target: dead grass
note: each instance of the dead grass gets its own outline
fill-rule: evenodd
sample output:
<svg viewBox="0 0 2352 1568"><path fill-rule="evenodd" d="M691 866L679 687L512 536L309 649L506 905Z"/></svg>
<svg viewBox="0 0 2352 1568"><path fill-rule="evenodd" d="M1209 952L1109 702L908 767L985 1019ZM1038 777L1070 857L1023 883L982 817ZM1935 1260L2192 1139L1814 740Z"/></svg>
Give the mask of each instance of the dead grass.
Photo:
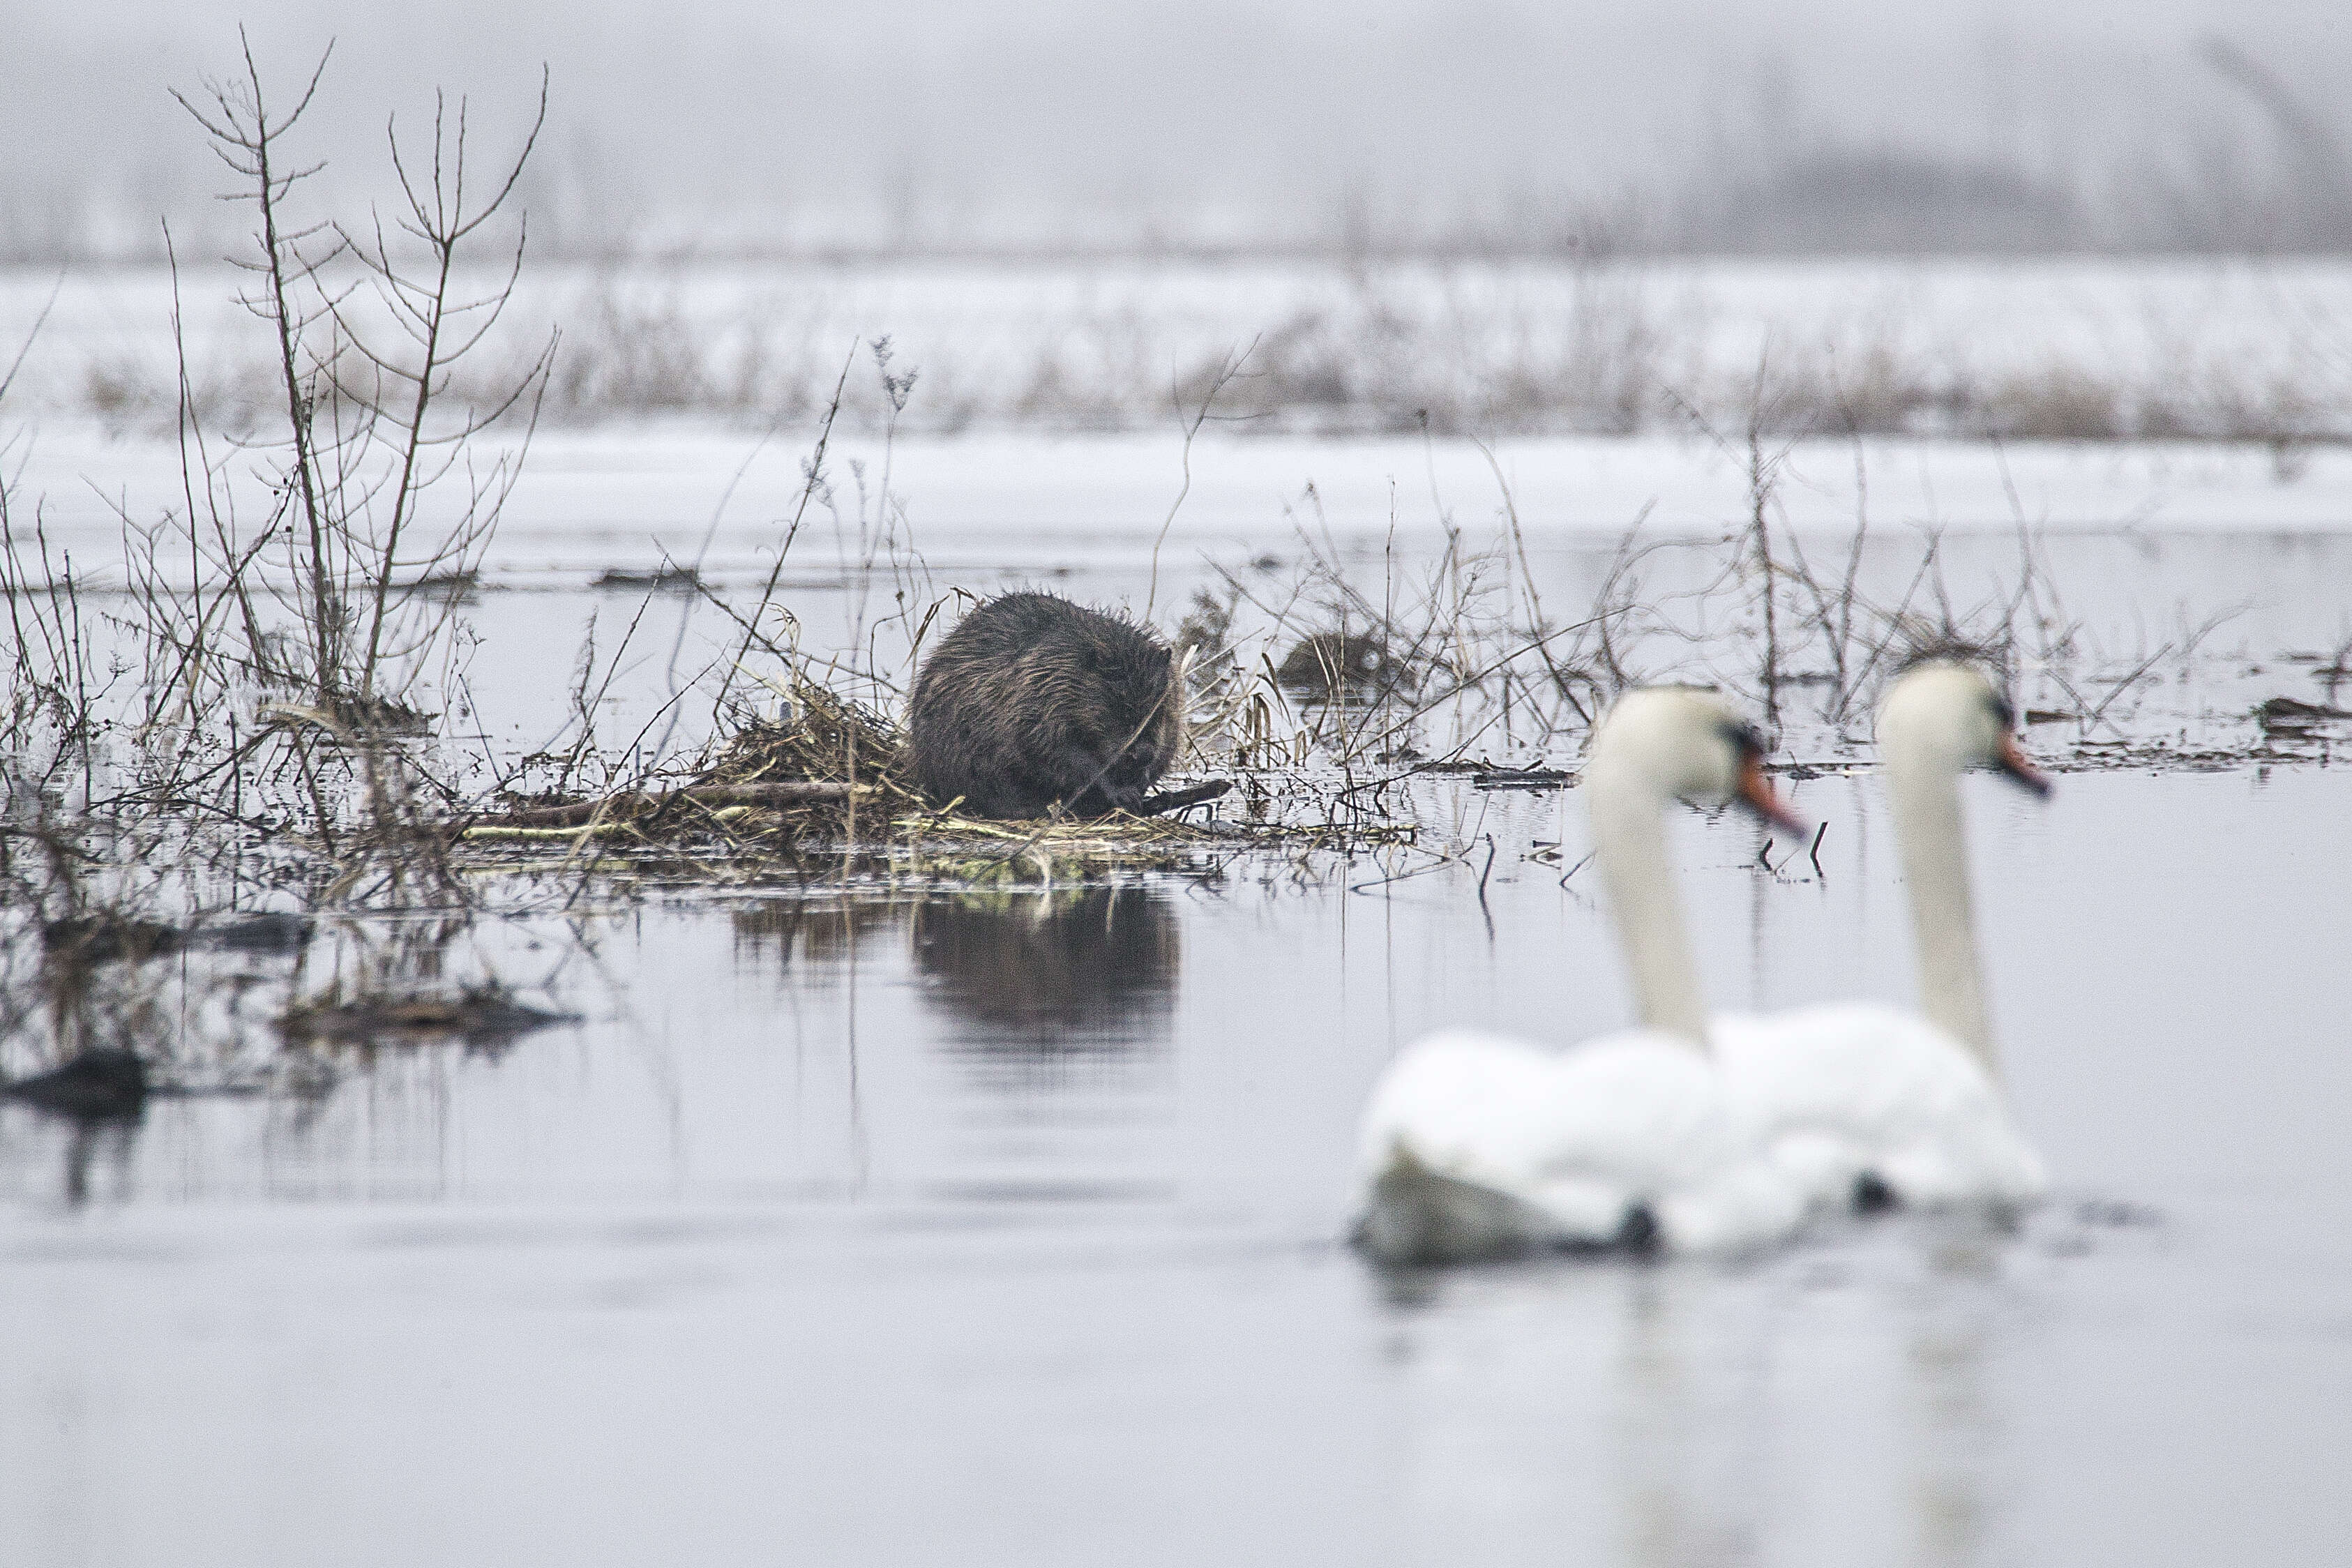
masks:
<svg viewBox="0 0 2352 1568"><path fill-rule="evenodd" d="M1750 377L1722 353L1722 326L1680 299L1675 272L1581 253L1549 267L1535 284L1508 268L1405 267L1303 279L1238 335L1257 341L1246 372L1220 401L1242 430L1324 434L1630 435L1677 428L1685 403L1725 427L1744 423ZM2346 327L2283 285L2268 327L2280 350L2251 372L2244 353L2206 346L2193 324L2160 321L2107 361L2072 351L1990 355L1916 331L1897 316L1876 329L1763 324L1780 390L1769 436L2328 443L2352 439L2352 387L2344 375ZM547 369L543 416L573 424L686 415L754 427L817 417L834 400L842 342L864 301L855 279L744 286L722 277L700 292L674 268L637 265L578 271L530 285L480 353L450 368L446 396L481 405L539 364L547 332L560 326L563 343ZM911 411L879 382L855 378L841 393L843 429L872 434L894 424L936 435L979 427L1092 432L1161 430L1171 401L1190 408L1218 378L1229 343L1202 343L1190 311L1126 300L1066 304L1047 291L1027 341L965 319L926 327L924 397ZM226 344L182 385L171 356L114 349L58 382L55 393L115 429L175 430L183 396L207 424L230 434L268 428L284 415L267 344ZM392 325L364 296L343 307L355 333Z"/></svg>

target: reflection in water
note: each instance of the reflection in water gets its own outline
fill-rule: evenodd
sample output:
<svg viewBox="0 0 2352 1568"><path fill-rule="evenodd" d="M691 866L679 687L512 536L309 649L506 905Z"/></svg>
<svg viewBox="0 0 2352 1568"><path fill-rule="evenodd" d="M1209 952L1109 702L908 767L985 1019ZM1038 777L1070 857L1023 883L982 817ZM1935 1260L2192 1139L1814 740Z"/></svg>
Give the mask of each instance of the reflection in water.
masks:
<svg viewBox="0 0 2352 1568"><path fill-rule="evenodd" d="M0 1452L14 1455L11 1560L72 1562L119 1538L160 1542L142 1563L228 1555L301 1561L333 1554L352 1517L453 1497L467 1510L418 1523L571 1562L725 1558L740 1541L806 1541L810 1555L901 1561L1809 1563L2344 1561L2342 1512L2324 1504L2346 1438L2344 1215L2340 963L2352 919L2329 854L2352 774L2281 773L2071 779L2054 828L2001 811L1990 902L1993 962L2019 1014L2018 1098L2094 1192L2182 1215L2175 1231L2102 1239L2043 1215L2015 1238L1931 1215L1824 1225L1789 1249L1723 1263L1532 1262L1443 1273L1362 1271L1331 1243L1346 1223L1356 1112L1395 1032L1493 1008L1497 1027L1617 1005L1601 919L1509 858L1578 803L1497 796L1494 956L1475 922L1475 873L1405 883L1377 921L1341 885L1233 882L1220 900L1037 891L976 901L879 888L856 907L837 889L735 924L707 902L632 904L585 924L611 951L577 959L563 1003L589 1017L491 1062L448 1047L383 1053L310 1110L259 1095L162 1099L135 1139L132 1205L88 1221L54 1214L72 1128L0 1104L0 1289L25 1354L0 1357ZM1789 886L1707 849L1689 870L1702 951L1734 976L1748 889L1765 892L1767 1007L1818 993L1909 994L1875 784L1822 782L1828 886ZM586 1483L521 1499L477 1450L537 1442ZM523 979L557 963L562 930L485 921L499 972ZM2267 1046L2199 1072L2198 1042L2231 1037L2257 970ZM854 1022L874 1176L856 1203L847 1037ZM394 1462L353 1467L346 1445L284 1442L284 1434L357 1432ZM120 1190L102 1136L86 1147L93 1207ZM455 1362L433 1399L408 1398L420 1350ZM2084 889L2098 889L2099 943L2077 942ZM267 1019L277 984L248 988L246 1015ZM2211 908L2182 933L2180 887Z"/></svg>
<svg viewBox="0 0 2352 1568"><path fill-rule="evenodd" d="M1998 1450L2001 1426L1990 1405L1992 1320L2000 1274L1997 1240L1989 1237L1952 1237L1937 1247L1932 1268L1941 1289L1920 1308L1922 1318L1910 1335L1906 1355L1911 1422L1916 1429L1913 1460L1914 1561L1938 1568L1961 1568L1986 1559L1992 1523L1989 1479Z"/></svg>
<svg viewBox="0 0 2352 1568"><path fill-rule="evenodd" d="M9 1164L29 1174L47 1168L53 1149L62 1165L57 1191L66 1204L78 1206L91 1198L94 1164L112 1172L112 1197L129 1196L132 1147L147 1110L150 1062L173 1033L174 1002L185 1012L184 962L173 963L191 944L186 931L155 922L90 917L49 921L35 935L29 924L17 924L0 942L12 957L38 952L30 978L0 969L0 1100L23 1112L23 1139L0 1133ZM13 912L32 917L38 910L28 906Z"/></svg>
<svg viewBox="0 0 2352 1568"><path fill-rule="evenodd" d="M1627 1568L1692 1568L1760 1561L1777 1496L1774 1342L1757 1329L1775 1289L1759 1276L1731 1277L1714 1268L1546 1258L1459 1271L1393 1271L1381 1279L1396 1332L1388 1358L1416 1390L1412 1513L1432 1561L1607 1563ZM1525 1531L1528 1520L1551 1514L1562 1498L1576 1497L1574 1538L1543 1544Z"/></svg>
<svg viewBox="0 0 2352 1568"><path fill-rule="evenodd" d="M113 1202L128 1201L133 1194L132 1159L142 1120L81 1120L26 1110L0 1112L0 1143L5 1143L8 1186L16 1195L78 1206L96 1197ZM51 1168L59 1171L54 1188L47 1186L44 1173Z"/></svg>
<svg viewBox="0 0 2352 1568"><path fill-rule="evenodd" d="M1181 947L1176 913L1144 888L1038 889L828 900L782 900L731 915L739 963L753 963L778 982L793 1052L794 1146L804 1162L833 1101L809 1075L837 1070L845 1098L837 1129L847 1135L845 1189L863 1192L868 1178L868 1132L878 1131L877 1150L898 1150L883 1174L902 1183L918 1174L929 1194L959 1198L1134 1198L1170 1190L1136 1173L1160 1158L1139 1124L1165 1124ZM918 1067L900 1047L908 1037L926 1040L956 1075L939 1085L956 1131L906 1142L906 1074ZM898 1113L877 1129L868 1129L866 1096L876 1081ZM860 1051L860 1017L877 1020L878 1056Z"/></svg>
<svg viewBox="0 0 2352 1568"><path fill-rule="evenodd" d="M1144 889L1039 889L1035 891L940 899L915 909L915 963L925 981L923 1000L944 1017L943 1042L986 1087L1017 1095L1024 1122L1043 1113L1037 1089L1055 1099L1057 1118L1130 1113L1142 1085L1130 1075L1148 1063L1164 1063L1173 1037L1181 944L1173 909ZM1113 1098L1081 1112L1072 1090L1084 1098L1103 1089Z"/></svg>
<svg viewBox="0 0 2352 1568"><path fill-rule="evenodd" d="M796 963L820 970L848 963L869 937L902 923L907 913L905 904L881 898L840 900L776 900L735 909L729 913L739 959L758 963L772 963L780 975L789 973Z"/></svg>
<svg viewBox="0 0 2352 1568"><path fill-rule="evenodd" d="M555 1016L515 998L545 988L530 973L595 958L588 937L569 925L461 918L327 921L267 912L196 916L179 925L94 917L53 923L38 941L0 942L0 1197L126 1203L194 1192L253 1191L303 1199L444 1195L466 1166L466 1147L452 1137L456 1082L478 1063L497 1063Z"/></svg>
<svg viewBox="0 0 2352 1568"><path fill-rule="evenodd" d="M1054 1053L1164 1042L1169 1037L1181 951L1176 916L1162 898L1142 888L1019 889L948 894L913 902L882 896L842 900L779 900L735 909L729 915L740 961L772 968L780 979L805 968L805 980L854 987L858 965L878 936L908 929L918 972L929 982L924 995L962 1026L956 1033L961 1043L1029 1047Z"/></svg>
<svg viewBox="0 0 2352 1568"><path fill-rule="evenodd" d="M1626 1326L1620 1363L1619 1463L1622 1468L1621 1562L1647 1568L1739 1562L1752 1557L1758 1530L1750 1488L1753 1468L1726 1461L1738 1458L1748 1412L1737 1407L1762 1383L1736 1353L1725 1366L1727 1346L1699 1344L1708 1281L1644 1275L1628 1281Z"/></svg>
<svg viewBox="0 0 2352 1568"><path fill-rule="evenodd" d="M90 1122L74 1122L67 1140L62 1189L65 1199L71 1205L87 1202L90 1195L90 1171L94 1163L101 1163L112 1176L110 1195L120 1201L131 1194L131 1156L138 1125L132 1121Z"/></svg>
<svg viewBox="0 0 2352 1568"><path fill-rule="evenodd" d="M914 923L915 953L921 972L936 983L931 994L968 1025L973 1040L1055 1051L1166 1039L1181 951L1175 918L1162 900L1138 888L958 896L919 906Z"/></svg>
<svg viewBox="0 0 2352 1568"><path fill-rule="evenodd" d="M1637 1568L1701 1568L1764 1562L1879 1563L1966 1568L2006 1556L2018 1509L2008 1365L2018 1349L2004 1330L2014 1299L2003 1259L2014 1238L1948 1215L1895 1218L1819 1237L1807 1253L1738 1266L1541 1260L1456 1270L1373 1268L1370 1276L1391 1330L1382 1360L1412 1393L1412 1509L1438 1561L1590 1561ZM1521 1528L1563 1496L1581 1499L1581 1529L1573 1548L1553 1554L1530 1548ZM1932 1258L1927 1290L1906 1261L1924 1250Z"/></svg>
<svg viewBox="0 0 2352 1568"><path fill-rule="evenodd" d="M777 900L734 911L730 918L740 961L772 962L788 994L811 981L837 991L840 999L839 1042L845 1071L849 1190L862 1193L870 1175L871 1158L861 1077L859 1034L860 954L877 932L894 929L906 919L906 905L887 898L852 898L842 901ZM796 1080L795 1094L806 1087Z"/></svg>

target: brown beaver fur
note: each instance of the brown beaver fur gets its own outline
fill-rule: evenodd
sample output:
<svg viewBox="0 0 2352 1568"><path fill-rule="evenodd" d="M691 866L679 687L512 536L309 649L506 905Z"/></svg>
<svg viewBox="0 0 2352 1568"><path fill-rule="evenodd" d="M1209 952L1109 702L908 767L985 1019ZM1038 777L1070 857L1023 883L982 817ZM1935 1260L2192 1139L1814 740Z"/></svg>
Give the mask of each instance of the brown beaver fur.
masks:
<svg viewBox="0 0 2352 1568"><path fill-rule="evenodd" d="M909 710L908 749L916 783L940 806L960 798L965 814L989 817L1030 817L1048 814L1055 805L1078 816L1141 810L1145 793L1174 759L1180 719L1170 651L1155 636L1132 623L1044 593L1018 592L993 598L968 614L924 663Z"/></svg>

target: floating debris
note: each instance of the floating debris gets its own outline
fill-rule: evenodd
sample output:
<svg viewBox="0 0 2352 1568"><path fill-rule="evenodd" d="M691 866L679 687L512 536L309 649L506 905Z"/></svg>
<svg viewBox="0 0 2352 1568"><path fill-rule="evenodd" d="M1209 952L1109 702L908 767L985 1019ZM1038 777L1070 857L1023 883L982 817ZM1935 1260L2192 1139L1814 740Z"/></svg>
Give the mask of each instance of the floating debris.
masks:
<svg viewBox="0 0 2352 1568"><path fill-rule="evenodd" d="M321 739L337 745L348 746L369 741L399 737L416 738L430 734L432 722L442 716L438 711L425 711L404 701L381 696L363 698L344 696L324 705L312 706L286 701L265 702L255 712L256 722L263 728L293 731L312 729L321 732Z"/></svg>
<svg viewBox="0 0 2352 1568"><path fill-rule="evenodd" d="M691 593L699 588L702 581L699 572L691 566L669 565L652 571L615 568L602 572L590 584L593 589Z"/></svg>
<svg viewBox="0 0 2352 1568"><path fill-rule="evenodd" d="M2316 704L2282 696L2267 700L2255 710L2255 716L2265 732L2305 733L2323 723L2352 718L2352 711L2322 704Z"/></svg>
<svg viewBox="0 0 2352 1568"><path fill-rule="evenodd" d="M1361 633L1316 632L1302 638L1290 648L1275 672L1281 686L1328 702L1411 689L1415 683L1408 666L1392 656L1384 639Z"/></svg>
<svg viewBox="0 0 2352 1568"><path fill-rule="evenodd" d="M40 931L44 950L68 962L91 966L122 961L140 962L198 949L260 953L283 953L297 951L311 938L312 923L308 918L283 911L199 920L184 927L110 913L45 921Z"/></svg>
<svg viewBox="0 0 2352 1568"><path fill-rule="evenodd" d="M93 1122L135 1121L142 1114L149 1091L147 1062L131 1051L111 1047L100 1047L83 1051L58 1067L0 1087L0 1095L78 1121Z"/></svg>
<svg viewBox="0 0 2352 1568"><path fill-rule="evenodd" d="M1137 814L1143 816L1166 815L1221 798L1233 789L1233 781L1219 778L1187 787L1158 792L1145 797Z"/></svg>
<svg viewBox="0 0 2352 1568"><path fill-rule="evenodd" d="M454 602L471 599L480 588L480 574L477 569L467 568L455 571L432 574L404 582L392 584L390 591L400 595L423 594L443 596Z"/></svg>
<svg viewBox="0 0 2352 1568"><path fill-rule="evenodd" d="M1479 790L1542 792L1572 787L1577 780L1577 774L1564 770L1537 767L1522 768L1494 768L1474 772L1469 776L1472 786Z"/></svg>
<svg viewBox="0 0 2352 1568"><path fill-rule="evenodd" d="M501 987L493 985L464 989L454 994L419 994L363 996L348 1001L327 999L295 1004L278 1021L279 1032L290 1042L354 1045L377 1043L422 1044L439 1038L455 1038L471 1048L499 1049L523 1035L552 1025L580 1022L579 1015L544 1010L518 1003Z"/></svg>
<svg viewBox="0 0 2352 1568"><path fill-rule="evenodd" d="M149 921L102 914L43 921L40 936L45 952L67 963L92 966L123 961L139 962L179 952L186 945L186 934L181 928Z"/></svg>
<svg viewBox="0 0 2352 1568"><path fill-rule="evenodd" d="M193 932L198 945L215 950L257 953L290 953L308 944L313 933L313 922L307 917L286 912L264 912L246 916L198 922Z"/></svg>

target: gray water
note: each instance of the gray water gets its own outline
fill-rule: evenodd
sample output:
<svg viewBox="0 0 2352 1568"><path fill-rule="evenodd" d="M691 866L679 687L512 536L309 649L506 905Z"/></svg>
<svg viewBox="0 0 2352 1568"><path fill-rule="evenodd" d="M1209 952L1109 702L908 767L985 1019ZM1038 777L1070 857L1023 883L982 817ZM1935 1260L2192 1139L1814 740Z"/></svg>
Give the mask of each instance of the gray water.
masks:
<svg viewBox="0 0 2352 1568"><path fill-rule="evenodd" d="M0 1564L488 1563L2304 1563L2352 1560L2352 790L2336 720L2299 739L2263 732L2252 708L2273 696L2339 704L2352 536L2330 528L2053 528L2021 542L2000 506L1935 544L1957 615L2008 600L2029 558L2053 599L2020 651L2020 706L2105 715L2034 723L2028 743L2065 774L2047 806L1978 779L1968 789L1993 995L2018 1115L2055 1173L2053 1197L2007 1230L1925 1215L1823 1224L1791 1247L1729 1262L1544 1261L1426 1274L1379 1272L1349 1251L1356 1118L1381 1066L1420 1031L1468 1022L1566 1045L1628 1020L1576 795L1411 784L1419 852L1227 859L1217 871L981 895L876 885L724 897L499 881L485 919L322 925L302 955L163 960L165 1029L218 1054L210 1083L265 1091L157 1099L136 1129L86 1133L0 1105ZM997 489L1041 521L947 500L919 507L919 556L827 523L804 538L782 584L812 650L866 640L878 673L904 673L896 601L1027 580L1171 615L1227 570L1276 603L1310 554L1376 599L1422 580L1443 542L1431 517L1327 483L1328 516L1205 486L1165 554L1060 467L1021 467ZM562 469L486 567L465 719L505 759L550 741L590 616L614 668L599 737L622 745L736 637L708 604L585 587L597 570L691 560L739 603L764 582L789 487L722 531L707 495L664 500L676 474ZM1740 821L1681 814L1676 855L1718 1006L1910 995L1908 943L1875 777L1832 771L1794 784L1799 806L1829 821L1819 866ZM288 1052L269 1019L391 952L415 975L497 978L580 1019L503 1043ZM1704 542L1647 557L1645 591L1689 605L1705 640L1662 639L1646 671L1740 681L1735 622L1703 601L1726 547ZM1599 594L1622 526L1556 527L1530 481L1521 569L1562 619ZM1886 526L1855 563L1864 593L1892 605L1918 576L1927 532ZM1568 763L1580 736L1481 732L1482 755ZM1868 750L1797 712L1789 754L1840 763ZM1821 571L1844 569L1831 493L1796 522ZM2119 750L2168 742L2216 772L2136 769ZM118 524L100 515L76 540L93 560Z"/></svg>
<svg viewBox="0 0 2352 1568"><path fill-rule="evenodd" d="M85 1140L18 1107L0 1108L0 1558L38 1564L467 1563L2320 1563L2352 1558L2352 773L2316 763L2271 771L2070 775L2046 807L1976 779L1968 793L1994 1001L2019 1117L2054 1172L2053 1195L2009 1231L1925 1215L1824 1224L1791 1247L1734 1262L1549 1261L1391 1276L1349 1250L1354 1121L1382 1063L1422 1029L1473 1022L1564 1044L1624 1023L1627 1004L1587 869L1575 792L1444 796L1471 863L1234 861L1221 878L1139 877L1099 889L972 896L872 890L608 905L477 924L448 959L538 984L583 1017L488 1051L445 1045L342 1055L312 1093L161 1100L135 1131ZM1729 1008L1909 993L1909 954L1875 780L1834 776L1798 784L1799 805L1830 820L1818 873L1740 820L1681 814L1677 851L1716 1002Z"/></svg>

